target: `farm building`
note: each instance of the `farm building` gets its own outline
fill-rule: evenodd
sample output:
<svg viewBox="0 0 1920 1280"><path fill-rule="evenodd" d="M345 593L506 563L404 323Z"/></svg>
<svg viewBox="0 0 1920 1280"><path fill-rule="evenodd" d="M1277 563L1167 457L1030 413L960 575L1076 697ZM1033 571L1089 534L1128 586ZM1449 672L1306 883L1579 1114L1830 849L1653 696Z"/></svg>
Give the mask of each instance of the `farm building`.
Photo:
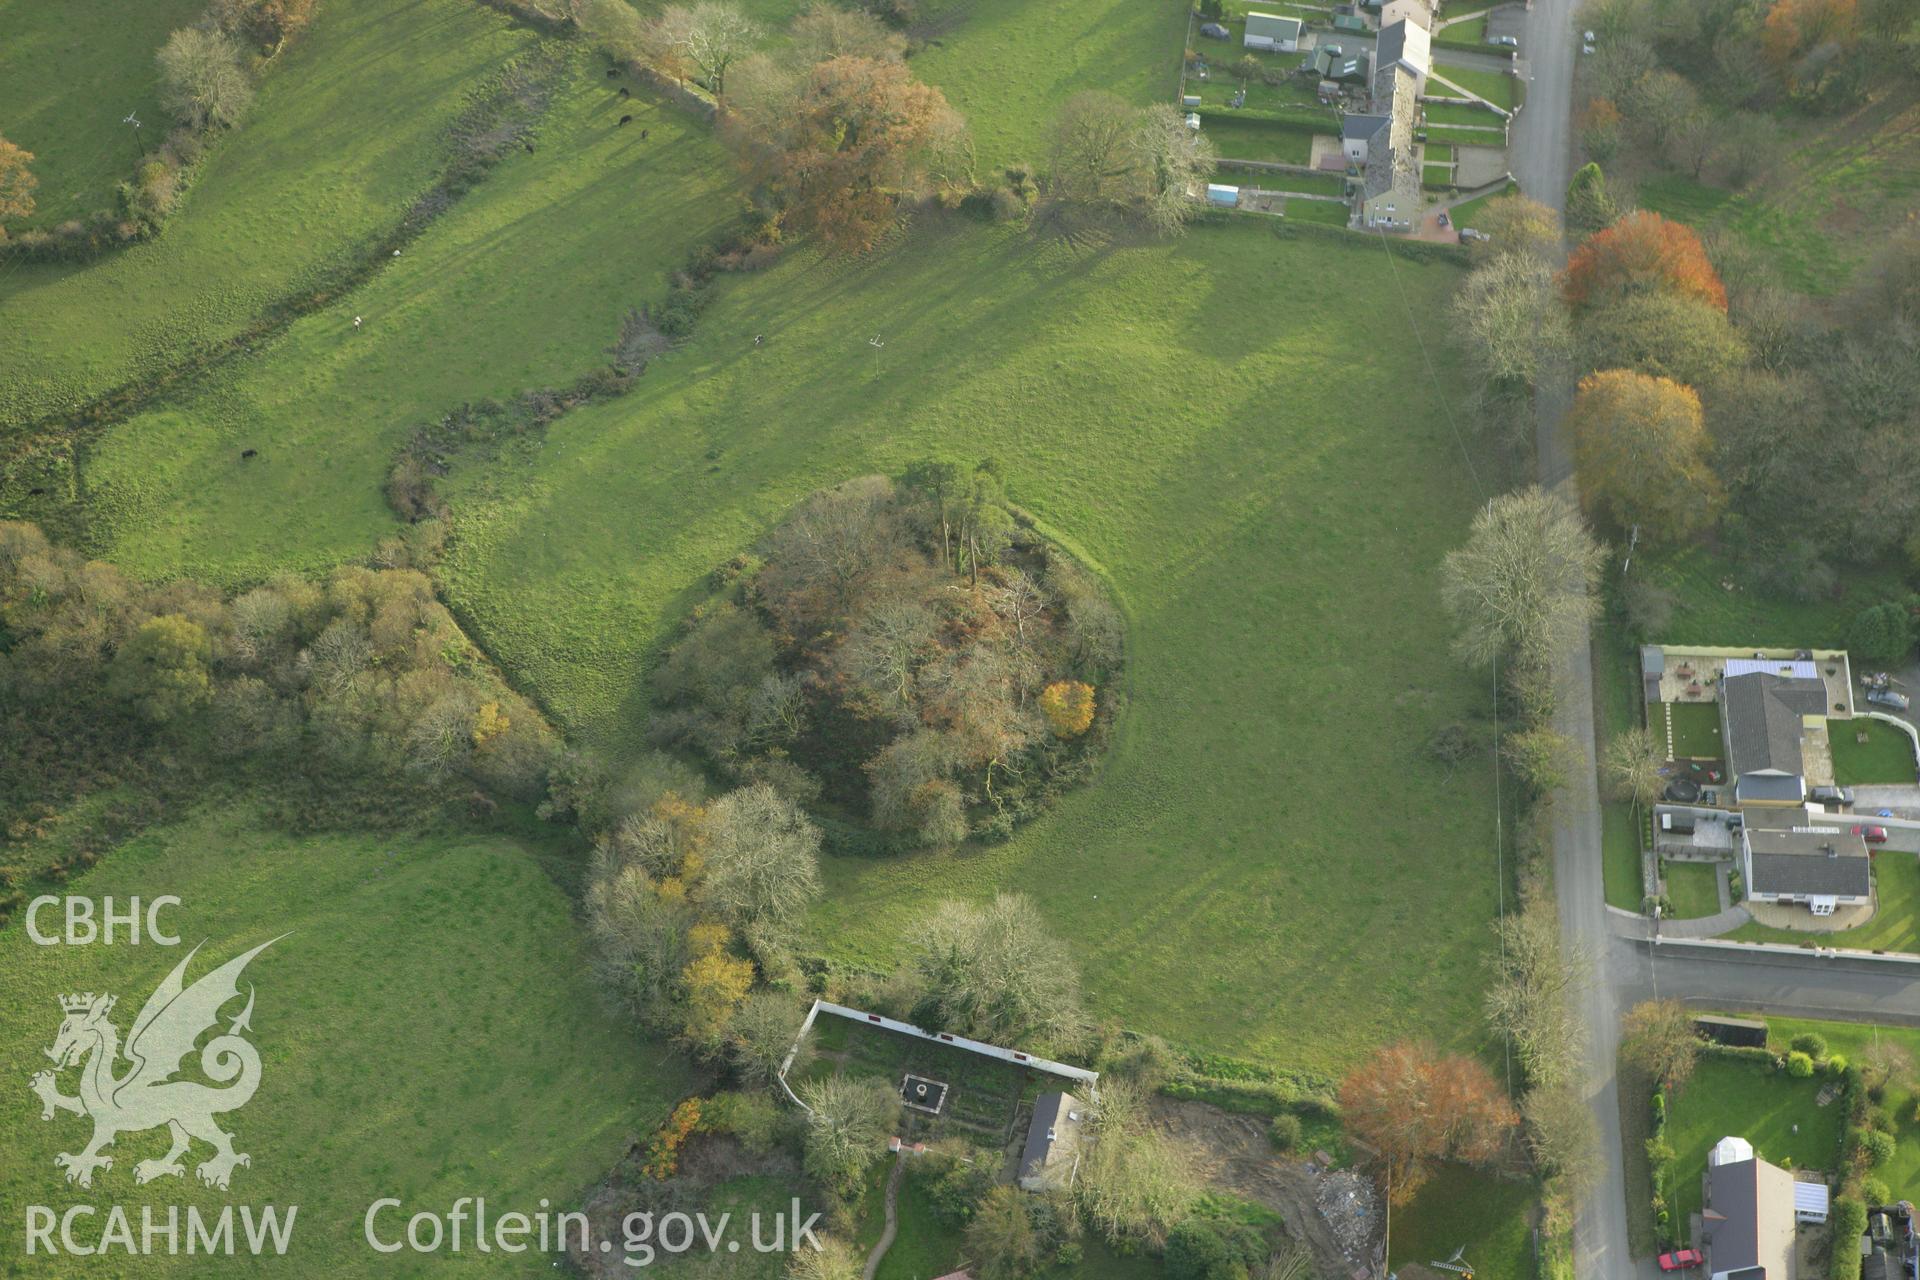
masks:
<svg viewBox="0 0 1920 1280"><path fill-rule="evenodd" d="M1293 52L1297 50L1302 24L1299 19L1251 11L1246 18L1243 46L1248 48L1282 52Z"/></svg>
<svg viewBox="0 0 1920 1280"><path fill-rule="evenodd" d="M1851 826L1821 825L1809 811L1800 810L1790 819L1783 814L1783 825L1761 825L1750 819L1742 834L1743 871L1749 899L1755 902L1806 905L1816 917L1832 915L1837 907L1866 905L1872 898L1871 860L1863 839Z"/></svg>
<svg viewBox="0 0 1920 1280"><path fill-rule="evenodd" d="M1071 1185L1078 1164L1083 1112L1081 1103L1072 1094L1056 1091L1043 1094L1036 1100L1033 1115L1020 1161L1017 1184L1024 1189L1039 1192L1066 1188Z"/></svg>

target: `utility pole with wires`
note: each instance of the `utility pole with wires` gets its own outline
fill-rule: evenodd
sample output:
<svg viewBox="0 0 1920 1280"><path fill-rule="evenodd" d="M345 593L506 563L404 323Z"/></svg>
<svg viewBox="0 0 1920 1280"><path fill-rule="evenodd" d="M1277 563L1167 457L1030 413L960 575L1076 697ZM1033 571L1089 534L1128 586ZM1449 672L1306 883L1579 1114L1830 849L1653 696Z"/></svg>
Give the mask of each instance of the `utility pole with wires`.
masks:
<svg viewBox="0 0 1920 1280"><path fill-rule="evenodd" d="M869 339L869 345L875 350L875 377L877 378L881 371L881 352L886 343L876 334Z"/></svg>
<svg viewBox="0 0 1920 1280"><path fill-rule="evenodd" d="M148 154L144 144L143 137L141 133L142 123L134 112L130 111L121 123L129 125L132 129L134 138L143 158Z"/></svg>
<svg viewBox="0 0 1920 1280"><path fill-rule="evenodd" d="M1632 560L1637 544L1639 528L1637 522L1631 527L1629 545L1622 566L1621 573L1623 578L1629 574Z"/></svg>

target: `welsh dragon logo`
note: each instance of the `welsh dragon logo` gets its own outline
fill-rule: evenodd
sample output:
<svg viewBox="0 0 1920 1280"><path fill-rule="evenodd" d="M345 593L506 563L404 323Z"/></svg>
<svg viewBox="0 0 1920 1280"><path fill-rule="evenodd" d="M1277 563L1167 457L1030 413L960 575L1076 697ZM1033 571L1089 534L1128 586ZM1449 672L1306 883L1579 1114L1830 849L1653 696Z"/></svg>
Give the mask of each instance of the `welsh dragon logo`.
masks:
<svg viewBox="0 0 1920 1280"><path fill-rule="evenodd" d="M43 1101L43 1121L64 1110L93 1119L94 1135L81 1153L55 1156L68 1181L89 1188L96 1170L111 1170L114 1159L101 1153L120 1134L167 1126L172 1145L164 1157L136 1163L135 1182L143 1184L165 1176L185 1176L181 1159L195 1138L212 1146L215 1153L195 1170L202 1184L226 1190L234 1167L250 1165L250 1156L234 1151L233 1136L220 1128L213 1117L243 1107L256 1092L262 1071L258 1051L241 1033L249 1031L254 995L249 985L246 1005L223 1032L208 1041L198 1055L202 1073L223 1088L174 1078L204 1032L217 1027L221 1008L239 995L238 978L248 963L277 938L230 961L187 986L182 979L199 946L180 962L147 1000L133 1023L122 1051L118 1029L108 1020L117 998L90 993L60 997L64 1017L53 1045L45 1051L59 1072L83 1063L76 1097L59 1093L55 1070L36 1073L29 1087ZM116 1075L122 1053L131 1066Z"/></svg>

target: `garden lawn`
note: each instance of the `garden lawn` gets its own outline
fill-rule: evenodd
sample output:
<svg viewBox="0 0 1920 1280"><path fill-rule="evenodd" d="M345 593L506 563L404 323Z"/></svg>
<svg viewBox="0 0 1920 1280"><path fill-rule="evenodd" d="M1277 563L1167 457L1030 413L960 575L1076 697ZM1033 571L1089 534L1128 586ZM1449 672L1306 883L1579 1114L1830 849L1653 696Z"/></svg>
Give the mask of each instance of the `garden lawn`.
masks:
<svg viewBox="0 0 1920 1280"><path fill-rule="evenodd" d="M1717 864L1667 861L1665 871L1667 894L1672 906L1674 919L1692 919L1714 915L1720 910L1717 889Z"/></svg>
<svg viewBox="0 0 1920 1280"><path fill-rule="evenodd" d="M314 288L377 234L397 225L409 202L429 185L445 161L444 130L464 104L464 94L537 37L497 12L464 0L427 0L398 6L378 0L330 0L264 83L240 132L218 143L163 235L84 265L10 264L0 294L0 435L7 427L76 405L233 337L275 302ZM0 86L31 65L35 42L0 44ZM103 72L85 80L88 110L123 116L128 98L97 99ZM36 8L64 15L72 6L13 0L13 12ZM90 122L74 145L84 153L93 136ZM109 8L98 0L84 0L83 10ZM150 7L115 5L114 13Z"/></svg>
<svg viewBox="0 0 1920 1280"><path fill-rule="evenodd" d="M203 0L144 0L136 5L117 0L71 0L58 4L37 0L0 0L0 29L6 37L0 48L0 134L34 154L32 171L39 180L34 214L13 223L13 229L52 226L62 221L116 208L116 184L131 177L141 155L140 142L124 117L130 114L141 122L141 136L151 150L163 140L172 122L158 101L156 54L172 29L192 25L206 9ZM110 98L100 92L103 85L113 86Z"/></svg>
<svg viewBox="0 0 1920 1280"><path fill-rule="evenodd" d="M361 557L392 522L381 489L396 450L411 429L469 400L564 384L604 364L627 310L661 302L669 275L732 217L731 175L717 146L697 120L640 96L617 99L594 59L581 52L549 108L534 155L517 151L364 288L295 323L284 337L249 360L233 362L194 394L135 416L106 431L84 466L92 542L107 557L150 577L185 573L232 585L293 567L311 571ZM623 112L637 116L627 129L614 124Z"/></svg>
<svg viewBox="0 0 1920 1280"><path fill-rule="evenodd" d="M1060 104L1077 92L1099 89L1140 105L1173 99L1178 82L1188 10L1172 0L1075 0L1039 7L1027 0L929 0L921 5L910 33L923 44L911 62L915 76L938 87L970 123L983 179L1016 162L1037 163L1045 159L1047 129Z"/></svg>
<svg viewBox="0 0 1920 1280"><path fill-rule="evenodd" d="M1751 922L1724 936L1741 941L1781 942L1806 946L1819 945L1868 950L1920 952L1920 859L1913 853L1878 848L1871 851L1876 897L1876 913L1864 924L1840 932L1777 929Z"/></svg>
<svg viewBox="0 0 1920 1280"><path fill-rule="evenodd" d="M1638 912L1644 910L1646 897L1640 844L1631 807L1625 803L1609 802L1602 806L1603 832L1602 850L1605 897L1609 905Z"/></svg>
<svg viewBox="0 0 1920 1280"><path fill-rule="evenodd" d="M1285 202L1283 214L1286 219L1296 222L1304 222L1327 226L1346 227L1350 219L1349 206L1344 202L1337 203L1317 200L1293 199Z"/></svg>
<svg viewBox="0 0 1920 1280"><path fill-rule="evenodd" d="M1214 143L1221 158L1304 165L1310 162L1313 131L1296 126L1264 121L1249 117L1235 118L1214 115L1204 118L1202 133ZM1271 185L1289 176L1285 174L1259 174L1259 184Z"/></svg>
<svg viewBox="0 0 1920 1280"><path fill-rule="evenodd" d="M1667 1138L1676 1155L1670 1187L1666 1188L1676 1232L1684 1235L1691 1214L1699 1212L1707 1154L1723 1136L1741 1136L1751 1143L1759 1157L1784 1166L1832 1171L1836 1168L1845 1107L1838 1100L1823 1108L1814 1104L1822 1079L1798 1080L1757 1063L1710 1056L1702 1058L1691 1080L1677 1096L1668 1098ZM1770 1019L1777 1050L1784 1050L1785 1036Z"/></svg>
<svg viewBox="0 0 1920 1280"><path fill-rule="evenodd" d="M528 849L507 838L453 834L287 836L258 829L246 807L208 807L178 824L140 835L71 883L68 892L93 898L176 894L182 902L162 917L186 945L36 947L18 922L0 934L0 1073L24 1086L60 1024L59 995L89 990L118 996L114 1020L124 1035L150 991L199 943L188 982L257 944L278 939L248 966L242 984L254 992L250 1036L264 1062L259 1090L245 1108L221 1117L252 1164L234 1171L231 1194L202 1187L193 1176L136 1187L134 1163L166 1151L164 1130L121 1134L90 1192L67 1186L53 1156L85 1142L85 1121L63 1113L49 1123L23 1097L0 1112L0 1199L10 1205L122 1204L138 1223L139 1205L191 1205L211 1214L230 1202L300 1206L287 1262L298 1274L393 1275L392 1260L368 1249L361 1234L366 1207L384 1195L441 1211L458 1196L484 1193L494 1206L572 1205L690 1085L676 1058L640 1046L584 981L585 955L571 905ZM258 1275L253 1259L187 1257L118 1258L108 1273L120 1277ZM465 1252L462 1269L490 1275L527 1275L528 1260ZM10 1276L77 1275L66 1258L14 1256ZM197 1143L188 1161L205 1160L208 1149Z"/></svg>
<svg viewBox="0 0 1920 1280"><path fill-rule="evenodd" d="M1538 1197L1533 1183L1501 1180L1460 1166L1446 1165L1438 1167L1409 1204L1392 1212L1388 1264L1390 1268L1450 1261L1458 1250L1480 1275L1522 1280L1535 1274L1529 1214Z"/></svg>
<svg viewBox="0 0 1920 1280"><path fill-rule="evenodd" d="M1811 1031L1824 1037L1830 1050L1858 1064L1871 1053L1891 1046L1897 1057L1903 1054L1907 1066L1893 1075L1881 1104L1895 1119L1896 1152L1892 1162L1872 1174L1886 1182L1894 1199L1920 1200L1920 1118L1914 1114L1920 1091L1912 1064L1920 1063L1920 1029L1769 1017L1770 1042L1776 1051L1783 1050L1795 1035Z"/></svg>
<svg viewBox="0 0 1920 1280"><path fill-rule="evenodd" d="M1673 748L1673 759L1723 759L1725 754L1720 727L1719 709L1717 703L1675 703L1667 706L1666 714L1671 716ZM1653 722L1657 738L1663 733L1664 715L1653 714Z"/></svg>
<svg viewBox="0 0 1920 1280"><path fill-rule="evenodd" d="M866 259L834 262L798 254L763 274L727 280L688 346L655 366L627 398L574 412L525 460L455 475L456 539L444 576L451 601L496 657L577 737L626 753L645 741L646 667L719 564L750 545L810 490L870 471L893 472L929 453L1000 460L1013 497L1111 580L1132 622L1127 709L1102 776L1000 846L895 858L828 857L810 944L854 964L890 965L913 921L941 896L979 898L1014 886L1034 897L1082 960L1090 1002L1102 1015L1186 1041L1307 1067L1339 1069L1382 1040L1411 1033L1472 1045L1497 888L1489 776L1473 767L1449 776L1420 750L1436 727L1479 713L1484 683L1442 660L1449 632L1431 584L1440 555L1463 535L1475 498L1441 417L1400 413L1384 390L1425 381L1412 337L1355 353L1324 340L1324 300L1296 282L1339 278L1343 299L1406 320L1379 243L1283 234L1265 219L1206 224L1184 237L1081 252L957 217L929 217ZM1394 269L1416 316L1439 315L1458 269L1401 260ZM1358 777L1393 777L1397 804L1363 812L1346 802ZM1462 392L1444 344L1427 335L1451 396ZM314 518L297 496L277 518L293 526ZM339 423L334 454L345 452L356 427ZM1409 931L1423 917L1461 926Z"/></svg>
<svg viewBox="0 0 1920 1280"><path fill-rule="evenodd" d="M1463 67L1436 59L1433 68L1433 74L1462 88L1497 106L1511 110L1518 100L1517 78L1510 73ZM1445 93L1445 85L1436 88L1430 87L1429 92Z"/></svg>
<svg viewBox="0 0 1920 1280"><path fill-rule="evenodd" d="M1517 187L1510 187L1507 191L1493 192L1455 206L1450 211L1450 218L1456 227L1479 227L1478 219L1488 202L1505 194L1517 192Z"/></svg>
<svg viewBox="0 0 1920 1280"><path fill-rule="evenodd" d="M1829 734L1836 783L1844 786L1882 784L1912 785L1916 779L1915 755L1912 740L1898 728L1881 721L1863 716L1848 720L1828 720ZM1863 733L1868 740L1864 743L1857 741Z"/></svg>

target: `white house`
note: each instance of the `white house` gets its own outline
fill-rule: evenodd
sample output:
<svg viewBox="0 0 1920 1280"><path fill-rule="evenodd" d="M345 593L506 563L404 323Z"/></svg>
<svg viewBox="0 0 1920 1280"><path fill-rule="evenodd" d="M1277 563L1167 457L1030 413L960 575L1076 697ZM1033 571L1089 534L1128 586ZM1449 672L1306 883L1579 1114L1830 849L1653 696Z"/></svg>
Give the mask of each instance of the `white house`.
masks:
<svg viewBox="0 0 1920 1280"><path fill-rule="evenodd" d="M1247 14L1243 44L1248 48L1282 52L1297 52L1302 23L1294 18L1251 11Z"/></svg>

